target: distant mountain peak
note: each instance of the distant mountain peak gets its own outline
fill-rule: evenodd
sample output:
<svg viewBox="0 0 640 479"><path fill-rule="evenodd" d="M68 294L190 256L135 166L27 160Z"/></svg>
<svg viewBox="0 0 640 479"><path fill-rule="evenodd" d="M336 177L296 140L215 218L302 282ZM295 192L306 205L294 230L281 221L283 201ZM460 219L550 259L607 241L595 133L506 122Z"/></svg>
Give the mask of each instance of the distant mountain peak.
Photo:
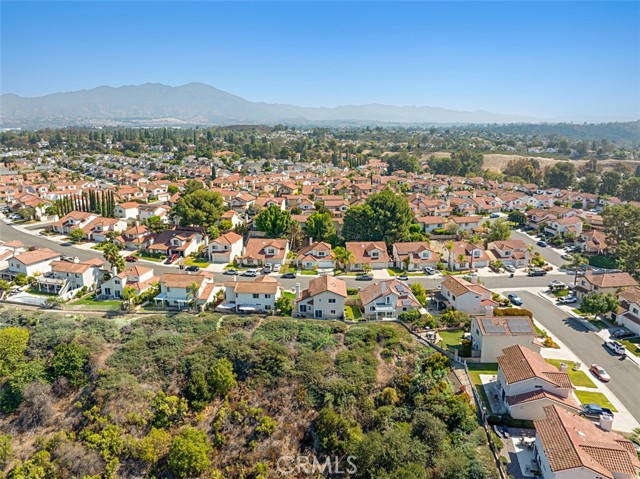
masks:
<svg viewBox="0 0 640 479"><path fill-rule="evenodd" d="M146 124L155 126L166 120L169 126L173 120L181 125L215 125L256 123L269 124L281 123L302 124L448 124L536 122L541 120L531 117L493 113L482 110L470 111L456 111L439 107L421 106L397 106L374 103L363 105L344 105L333 108L319 107L299 107L291 105L253 102L203 83L193 82L174 87L159 83L146 83L141 85L101 86L92 89L52 94L33 98L20 97L14 94L3 94L0 98L0 126L4 128L31 128L114 124L142 126Z"/></svg>

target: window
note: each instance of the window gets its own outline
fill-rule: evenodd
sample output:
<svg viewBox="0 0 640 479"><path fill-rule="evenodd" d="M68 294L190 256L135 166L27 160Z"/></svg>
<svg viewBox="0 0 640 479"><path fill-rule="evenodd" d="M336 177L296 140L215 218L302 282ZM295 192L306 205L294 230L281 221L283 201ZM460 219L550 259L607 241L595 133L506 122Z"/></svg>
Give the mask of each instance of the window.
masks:
<svg viewBox="0 0 640 479"><path fill-rule="evenodd" d="M255 293L252 294L254 295L252 295L254 299L258 299L259 298L259 294Z"/></svg>
<svg viewBox="0 0 640 479"><path fill-rule="evenodd" d="M271 297L271 294L265 294L265 298L268 299L272 298Z"/></svg>
<svg viewBox="0 0 640 479"><path fill-rule="evenodd" d="M331 310L330 313L331 315L335 315L336 314L336 310Z"/></svg>
<svg viewBox="0 0 640 479"><path fill-rule="evenodd" d="M370 306L370 311L374 311L375 310L375 306Z"/></svg>
<svg viewBox="0 0 640 479"><path fill-rule="evenodd" d="M336 303L336 299L334 298L329 298L328 302L331 304L332 304Z"/></svg>
<svg viewBox="0 0 640 479"><path fill-rule="evenodd" d="M303 304L304 305L300 305L299 308L300 312L305 313L306 313L307 309L307 306Z"/></svg>
<svg viewBox="0 0 640 479"><path fill-rule="evenodd" d="M120 285L121 283L119 279L116 279L115 282L116 285Z"/></svg>
<svg viewBox="0 0 640 479"><path fill-rule="evenodd" d="M322 299L320 298L318 298L318 303L321 303L322 301Z"/></svg>

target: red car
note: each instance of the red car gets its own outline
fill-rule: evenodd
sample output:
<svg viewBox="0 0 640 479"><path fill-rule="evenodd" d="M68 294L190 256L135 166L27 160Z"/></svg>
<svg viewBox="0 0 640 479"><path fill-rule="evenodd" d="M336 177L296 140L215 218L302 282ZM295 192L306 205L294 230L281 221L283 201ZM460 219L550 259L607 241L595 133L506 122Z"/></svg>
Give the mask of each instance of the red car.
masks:
<svg viewBox="0 0 640 479"><path fill-rule="evenodd" d="M128 256L124 259L128 262L137 262L138 260L139 259L135 256Z"/></svg>
<svg viewBox="0 0 640 479"><path fill-rule="evenodd" d="M590 370L600 381L605 382L609 382L611 378L610 377L606 371L600 366L596 364L592 364L594 365L591 365Z"/></svg>
<svg viewBox="0 0 640 479"><path fill-rule="evenodd" d="M179 259L179 255L177 254L172 254L165 262L165 264L171 264L178 260Z"/></svg>

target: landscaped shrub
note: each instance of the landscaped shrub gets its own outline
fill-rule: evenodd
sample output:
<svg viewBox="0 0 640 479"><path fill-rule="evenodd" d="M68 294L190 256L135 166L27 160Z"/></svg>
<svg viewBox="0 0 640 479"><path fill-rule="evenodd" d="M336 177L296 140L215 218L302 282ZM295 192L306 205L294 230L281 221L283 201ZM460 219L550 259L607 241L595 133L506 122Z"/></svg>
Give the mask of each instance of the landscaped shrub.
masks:
<svg viewBox="0 0 640 479"><path fill-rule="evenodd" d="M517 308L510 307L506 308L499 308L494 310L494 314L497 316L528 316L529 318L533 318L533 313L529 310L522 308Z"/></svg>
<svg viewBox="0 0 640 479"><path fill-rule="evenodd" d="M416 309L410 311L399 314L398 317L399 320L405 322L412 322L420 318L421 317L421 313Z"/></svg>

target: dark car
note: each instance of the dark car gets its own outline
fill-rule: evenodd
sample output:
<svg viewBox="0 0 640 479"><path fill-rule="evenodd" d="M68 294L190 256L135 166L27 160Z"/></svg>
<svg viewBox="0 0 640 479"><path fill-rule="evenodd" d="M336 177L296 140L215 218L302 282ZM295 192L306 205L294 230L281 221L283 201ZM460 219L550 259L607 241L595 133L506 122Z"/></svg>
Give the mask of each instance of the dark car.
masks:
<svg viewBox="0 0 640 479"><path fill-rule="evenodd" d="M128 256L124 259L128 262L137 262L138 260L139 259L135 256Z"/></svg>
<svg viewBox="0 0 640 479"><path fill-rule="evenodd" d="M296 274L292 272L289 272L282 275L281 274L281 278L286 279L294 279L296 278Z"/></svg>
<svg viewBox="0 0 640 479"><path fill-rule="evenodd" d="M604 408L596 404L586 404L581 406L581 410L580 415L585 417L592 418L598 418L605 414L613 416L613 412L608 408Z"/></svg>
<svg viewBox="0 0 640 479"><path fill-rule="evenodd" d="M373 279L373 277L369 275L365 274L361 275L359 275L355 278L357 282L358 281L372 281Z"/></svg>
<svg viewBox="0 0 640 479"><path fill-rule="evenodd" d="M540 247L547 247L548 245L546 241L538 241L537 244Z"/></svg>
<svg viewBox="0 0 640 479"><path fill-rule="evenodd" d="M522 305L523 303L522 299L517 295L515 293L511 293L507 295L507 296L511 303L518 306Z"/></svg>
<svg viewBox="0 0 640 479"><path fill-rule="evenodd" d="M200 267L193 265L192 266L188 266L186 269L187 272L198 272L200 269Z"/></svg>
<svg viewBox="0 0 640 479"><path fill-rule="evenodd" d="M529 270L527 273L528 276L545 276L547 273L548 272L542 269L531 269L533 270Z"/></svg>

